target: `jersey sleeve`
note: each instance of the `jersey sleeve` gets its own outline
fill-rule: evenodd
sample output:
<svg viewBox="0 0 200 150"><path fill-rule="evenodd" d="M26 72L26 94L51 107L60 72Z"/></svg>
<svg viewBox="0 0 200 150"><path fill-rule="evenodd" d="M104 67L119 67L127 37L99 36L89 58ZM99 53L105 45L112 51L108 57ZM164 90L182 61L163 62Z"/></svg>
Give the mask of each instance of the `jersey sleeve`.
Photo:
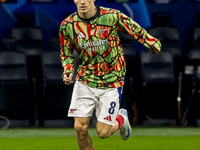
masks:
<svg viewBox="0 0 200 150"><path fill-rule="evenodd" d="M64 68L64 70L63 74L67 74L75 72L74 71L74 58L73 53L74 49L70 39L70 33L71 24L64 21L63 21L60 26L60 52L61 52L60 56L63 68Z"/></svg>
<svg viewBox="0 0 200 150"><path fill-rule="evenodd" d="M121 32L124 32L128 34L134 39L147 48L150 52L154 53L158 53L161 49L161 44L159 40L152 36L144 29L137 23L130 18L126 16L126 15L120 12L118 13L119 23L119 27Z"/></svg>

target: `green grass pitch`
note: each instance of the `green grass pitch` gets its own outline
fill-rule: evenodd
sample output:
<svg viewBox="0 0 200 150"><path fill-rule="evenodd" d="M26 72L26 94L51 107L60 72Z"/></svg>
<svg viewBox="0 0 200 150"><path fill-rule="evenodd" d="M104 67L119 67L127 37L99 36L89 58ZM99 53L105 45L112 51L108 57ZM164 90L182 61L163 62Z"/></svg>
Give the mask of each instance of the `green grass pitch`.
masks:
<svg viewBox="0 0 200 150"><path fill-rule="evenodd" d="M96 150L200 150L200 128L189 128L161 127L155 128L157 127L132 127L132 133L130 137L127 141L122 141L118 132L113 135L113 136L106 139L101 139L98 137L94 128L90 128L89 131L93 141ZM79 150L77 145L75 136L75 132L73 128L27 128L23 129L13 128L11 129L5 129L7 130L0 129L0 150Z"/></svg>

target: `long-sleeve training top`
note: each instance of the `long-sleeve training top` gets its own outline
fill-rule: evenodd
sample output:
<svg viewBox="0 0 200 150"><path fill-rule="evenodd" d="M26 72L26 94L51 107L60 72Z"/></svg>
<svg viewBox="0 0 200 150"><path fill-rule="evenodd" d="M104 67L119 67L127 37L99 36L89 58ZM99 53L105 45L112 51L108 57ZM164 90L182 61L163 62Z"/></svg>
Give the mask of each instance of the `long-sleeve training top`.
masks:
<svg viewBox="0 0 200 150"><path fill-rule="evenodd" d="M96 6L97 10L96 14L92 17L88 19L84 19L79 16L77 12L70 15L70 16L63 20L60 26L60 45L62 66L64 67L64 73L68 74L74 72L74 61L73 52L75 49L79 56L79 66L77 72L76 80L77 80L91 87L98 88L121 87L124 85L124 78L126 71L126 66L125 62L123 49L118 35L119 32L123 32L130 35L134 39L140 43L147 48L150 52L154 53L158 53L161 48L161 43L157 39L153 37L149 34L143 28L130 18L121 12L114 9Z"/></svg>

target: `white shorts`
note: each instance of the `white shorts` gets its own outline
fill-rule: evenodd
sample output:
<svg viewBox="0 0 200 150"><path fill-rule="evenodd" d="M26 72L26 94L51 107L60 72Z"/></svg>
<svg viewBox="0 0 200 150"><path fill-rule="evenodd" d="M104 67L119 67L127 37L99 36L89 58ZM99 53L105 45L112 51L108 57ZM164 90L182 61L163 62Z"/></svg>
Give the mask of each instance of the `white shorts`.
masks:
<svg viewBox="0 0 200 150"><path fill-rule="evenodd" d="M115 120L118 113L122 92L122 87L118 88L101 89L97 88L92 88L78 81L76 81L74 87L71 102L68 113L69 118L70 117L91 117L94 110L95 109L96 110L96 114L97 120L106 124L110 125L114 125Z"/></svg>

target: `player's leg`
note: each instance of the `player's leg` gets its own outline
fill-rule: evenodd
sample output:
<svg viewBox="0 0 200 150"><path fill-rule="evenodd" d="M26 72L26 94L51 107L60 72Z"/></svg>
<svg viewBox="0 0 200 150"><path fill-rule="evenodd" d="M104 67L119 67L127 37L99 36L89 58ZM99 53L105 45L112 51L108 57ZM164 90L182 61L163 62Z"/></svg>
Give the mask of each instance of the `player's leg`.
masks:
<svg viewBox="0 0 200 150"><path fill-rule="evenodd" d="M127 140L129 138L131 131L130 123L129 123L127 114L123 114L127 112L126 111L125 109L120 109L118 114L114 123L114 125L109 125L105 123L98 121L97 120L96 129L97 133L99 137L103 139L108 137L112 135L119 130L120 130L120 134L122 139L125 140Z"/></svg>
<svg viewBox="0 0 200 150"><path fill-rule="evenodd" d="M100 138L106 138L112 135L117 131L119 127L119 123L116 121L116 117L118 113L120 103L120 99L121 91L116 88L109 88L111 89L101 90L100 88L99 93L99 101L96 107L96 114L97 120L96 129L97 133Z"/></svg>
<svg viewBox="0 0 200 150"><path fill-rule="evenodd" d="M97 133L99 137L103 139L108 137L112 135L113 135L117 130L118 132L119 124L116 120L113 126L111 125L109 125L99 121L97 121L96 128Z"/></svg>
<svg viewBox="0 0 200 150"><path fill-rule="evenodd" d="M96 102L95 101L95 97L90 88L86 85L77 81L76 81L74 86L71 103L69 108L68 115L70 117L74 117L74 126L76 133L76 137L78 145L80 149L81 150L93 150L93 146L92 141L88 133L88 128L90 120L90 118L92 115L93 111L95 107Z"/></svg>
<svg viewBox="0 0 200 150"><path fill-rule="evenodd" d="M120 133L123 140L127 140L130 134L131 130L130 124L128 119L127 112L125 109L119 109L121 95L122 93L121 88L112 88L110 89L109 89L100 96L100 99L98 104L96 107L97 124L96 126L97 134L102 138L106 138L112 135L117 131L120 130Z"/></svg>
<svg viewBox="0 0 200 150"><path fill-rule="evenodd" d="M75 121L74 126L76 133L76 137L78 145L80 150L93 150L94 148L93 143L90 136L88 132L88 128L90 119L90 117L75 117L74 119Z"/></svg>

